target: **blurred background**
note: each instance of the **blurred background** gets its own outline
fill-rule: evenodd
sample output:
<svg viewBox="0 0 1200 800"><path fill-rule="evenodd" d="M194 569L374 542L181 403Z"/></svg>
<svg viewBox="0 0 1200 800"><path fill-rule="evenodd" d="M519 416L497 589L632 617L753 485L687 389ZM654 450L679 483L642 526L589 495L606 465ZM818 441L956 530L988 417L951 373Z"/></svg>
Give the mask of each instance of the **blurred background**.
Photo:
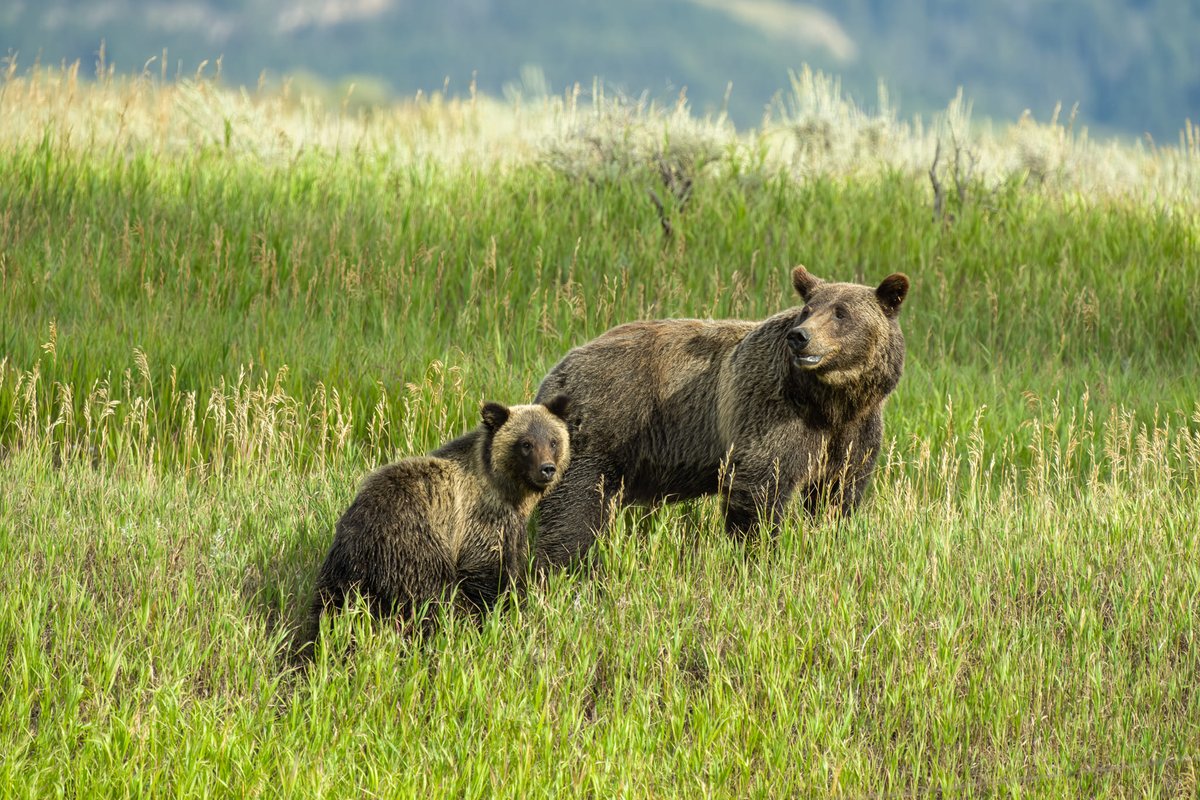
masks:
<svg viewBox="0 0 1200 800"><path fill-rule="evenodd" d="M599 77L606 92L673 106L683 92L698 114L724 113L740 128L759 125L792 71L805 64L842 77L842 89L866 109L879 110L879 81L886 83L890 107L907 116L944 108L960 86L974 106L975 117L1012 121L1028 109L1037 120L1049 120L1060 101L1064 120L1077 105L1077 122L1098 133L1176 143L1185 120L1200 120L1200 4L1193 0L834 0L507 0L181 0L5 0L0 5L0 52L24 67L79 62L87 73L100 57L119 72L146 70L169 76L194 74L203 62L210 77L219 58L221 79L231 85L275 84L288 77L296 86L344 100L351 82L355 106L384 103L422 91L466 95L472 90L509 98L570 91L577 82L586 96Z"/></svg>

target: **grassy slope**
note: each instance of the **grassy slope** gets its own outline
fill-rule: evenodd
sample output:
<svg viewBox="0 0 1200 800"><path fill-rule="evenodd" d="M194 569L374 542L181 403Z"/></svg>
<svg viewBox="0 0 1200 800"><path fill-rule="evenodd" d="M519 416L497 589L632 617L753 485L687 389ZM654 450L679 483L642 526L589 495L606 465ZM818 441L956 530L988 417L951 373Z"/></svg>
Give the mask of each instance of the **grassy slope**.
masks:
<svg viewBox="0 0 1200 800"><path fill-rule="evenodd" d="M666 191L645 159L563 166L565 147L540 141L541 160L404 158L404 148L312 149L281 161L255 160L220 142L176 148L97 143L51 119L41 140L10 133L0 151L0 482L0 643L4 794L70 792L515 794L535 792L771 795L947 789L953 793L1195 793L1200 743L1196 617L1200 609L1199 227L1188 198L1056 191L1013 175L972 185L950 224L932 222L926 176L886 165L853 176L775 157L766 144L721 145L703 169L670 147L687 137L666 123L650 132L697 180L667 244L646 190ZM472 423L479 399L524 400L563 351L620 321L643 316L763 316L787 303L786 270L799 260L826 277L871 281L899 268L914 279L904 318L910 363L888 411L889 448L869 506L849 522L795 520L777 544L745 552L722 539L715 502L626 515L601 547L604 569L594 579L560 578L477 630L453 622L427 649L414 652L391 632L364 627L352 657L323 657L306 678L287 672L278 655L302 609L335 520L365 469L403 453L422 451Z"/></svg>

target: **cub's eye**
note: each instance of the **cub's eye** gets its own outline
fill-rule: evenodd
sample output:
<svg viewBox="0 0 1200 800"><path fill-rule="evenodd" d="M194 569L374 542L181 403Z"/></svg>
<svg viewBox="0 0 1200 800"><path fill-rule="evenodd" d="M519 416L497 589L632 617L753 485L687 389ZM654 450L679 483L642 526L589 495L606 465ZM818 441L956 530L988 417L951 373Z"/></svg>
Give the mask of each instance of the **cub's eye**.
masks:
<svg viewBox="0 0 1200 800"><path fill-rule="evenodd" d="M799 323L802 323L807 320L811 312L809 307L805 306L802 310L798 320Z"/></svg>
<svg viewBox="0 0 1200 800"><path fill-rule="evenodd" d="M836 320L844 320L847 316L846 310L844 306L839 305L835 307L834 313Z"/></svg>
<svg viewBox="0 0 1200 800"><path fill-rule="evenodd" d="M558 447L558 440L552 438L550 441L550 445L553 451L557 451Z"/></svg>
<svg viewBox="0 0 1200 800"><path fill-rule="evenodd" d="M522 441L521 444L521 449L524 454L529 454L532 450L532 443L528 441Z"/></svg>

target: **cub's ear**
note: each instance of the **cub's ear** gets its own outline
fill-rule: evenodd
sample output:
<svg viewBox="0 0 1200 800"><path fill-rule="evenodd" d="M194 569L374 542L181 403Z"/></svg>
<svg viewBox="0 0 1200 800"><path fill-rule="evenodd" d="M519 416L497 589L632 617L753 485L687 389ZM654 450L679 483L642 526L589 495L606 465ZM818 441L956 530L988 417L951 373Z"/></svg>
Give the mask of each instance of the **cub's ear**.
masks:
<svg viewBox="0 0 1200 800"><path fill-rule="evenodd" d="M894 317L898 315L909 288L909 279L903 273L894 273L885 278L876 289L876 296L885 314L889 317Z"/></svg>
<svg viewBox="0 0 1200 800"><path fill-rule="evenodd" d="M569 398L565 395L559 394L543 404L553 415L565 421L571 403Z"/></svg>
<svg viewBox="0 0 1200 800"><path fill-rule="evenodd" d="M802 265L797 265L791 273L792 283L797 293L807 302L812 292L822 281L808 272L806 268Z"/></svg>
<svg viewBox="0 0 1200 800"><path fill-rule="evenodd" d="M499 403L491 402L485 402L482 407L481 414L482 422L489 430L494 431L500 428L508 419L510 415L509 408Z"/></svg>

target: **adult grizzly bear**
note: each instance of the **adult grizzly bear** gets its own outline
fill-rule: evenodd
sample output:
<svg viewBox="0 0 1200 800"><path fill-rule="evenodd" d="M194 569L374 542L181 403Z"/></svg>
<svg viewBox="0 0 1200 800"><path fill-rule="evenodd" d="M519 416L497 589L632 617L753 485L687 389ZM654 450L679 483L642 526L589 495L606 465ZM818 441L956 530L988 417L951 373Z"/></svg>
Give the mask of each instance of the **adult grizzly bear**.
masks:
<svg viewBox="0 0 1200 800"><path fill-rule="evenodd" d="M811 513L827 502L845 512L859 503L882 444L882 404L901 376L906 348L897 319L910 284L905 274L891 274L876 287L821 281L799 265L791 273L793 286L806 303L758 322L679 319L625 323L568 353L548 374L539 388L538 399L565 393L571 397L572 465L558 489L541 502L535 560L539 569L569 564L584 554L606 523L611 501L656 502L681 500L721 492L727 531L740 538L756 531L761 517L775 531L789 499L798 492Z"/></svg>
<svg viewBox="0 0 1200 800"><path fill-rule="evenodd" d="M501 591L521 584L528 561L528 519L537 501L557 484L570 459L568 431L563 419L569 401L560 395L543 404L507 406L490 402L482 406L482 425L424 457L411 457L383 467L365 478L356 497L337 523L334 540L319 573L304 646L316 639L321 614L341 607L351 590L362 594L377 617L398 614L412 619L430 602L445 600L456 587L459 600L475 611L491 608Z"/></svg>

